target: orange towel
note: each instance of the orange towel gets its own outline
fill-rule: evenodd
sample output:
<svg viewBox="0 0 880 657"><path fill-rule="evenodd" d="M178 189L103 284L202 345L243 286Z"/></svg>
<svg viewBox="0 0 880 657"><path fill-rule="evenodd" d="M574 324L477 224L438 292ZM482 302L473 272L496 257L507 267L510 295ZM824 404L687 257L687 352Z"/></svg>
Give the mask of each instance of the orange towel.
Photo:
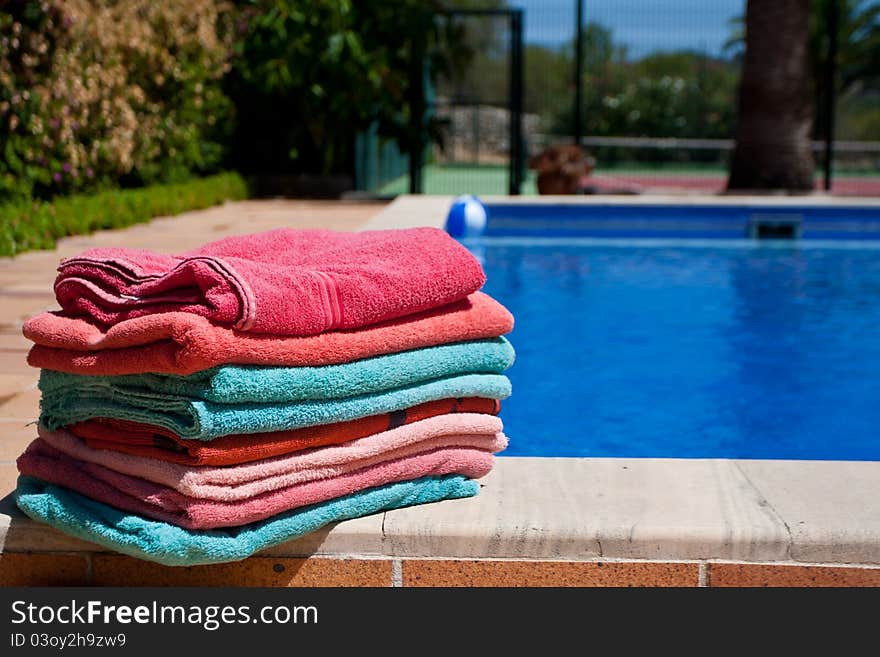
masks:
<svg viewBox="0 0 880 657"><path fill-rule="evenodd" d="M466 398L428 402L400 411L346 422L286 431L225 436L209 441L183 439L164 428L122 420L99 418L71 425L67 430L84 440L91 448L106 449L188 465L224 466L245 463L326 445L343 443L424 419L446 413L483 413L495 415L500 411L500 402L494 399Z"/></svg>
<svg viewBox="0 0 880 657"><path fill-rule="evenodd" d="M461 301L415 315L353 330L335 331L304 337L257 335L215 325L199 315L181 312L153 314L127 320L105 329L81 319L63 317L54 313L43 313L28 320L23 327L24 335L35 343L28 356L28 363L35 367L85 375L121 375L147 372L186 375L223 364L291 366L311 366L341 363L368 357L454 342L491 338L509 333L513 327L513 317L502 305L485 294L478 292Z"/></svg>

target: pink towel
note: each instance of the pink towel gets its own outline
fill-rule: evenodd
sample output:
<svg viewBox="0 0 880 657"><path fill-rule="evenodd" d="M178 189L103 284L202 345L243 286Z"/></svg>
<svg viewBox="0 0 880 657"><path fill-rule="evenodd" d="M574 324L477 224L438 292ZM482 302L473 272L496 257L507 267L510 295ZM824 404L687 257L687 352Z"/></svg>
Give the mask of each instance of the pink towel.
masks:
<svg viewBox="0 0 880 657"><path fill-rule="evenodd" d="M241 331L279 335L312 335L335 329L356 328L430 309L462 299L480 288L486 279L478 261L462 246L441 229L425 228L348 233L325 230L296 230L284 228L261 233L224 238L176 256L129 248L95 248L61 262L55 285L56 298L67 316L92 318L98 323L109 326L130 318L173 311L189 312Z"/></svg>
<svg viewBox="0 0 880 657"><path fill-rule="evenodd" d="M100 465L114 471L166 486L192 498L226 501L245 500L266 492L320 479L327 479L392 460L443 448L465 447L495 452L503 450L508 442L501 432L503 422L493 415L468 414L444 414L338 445L314 448L284 456L265 459L246 464L222 467L184 466L155 459L88 447L82 440L64 430L53 432L40 426L40 437L52 447L77 460Z"/></svg>
<svg viewBox="0 0 880 657"><path fill-rule="evenodd" d="M28 355L28 363L35 367L80 374L117 375L147 372L186 375L222 364L246 364L276 366L310 366L340 363L383 354L454 342L490 338L509 333L513 327L513 317L502 305L478 291L466 299L437 309L355 330L336 331L305 337L255 335L214 325L203 317L188 313L164 313L127 320L104 330L85 320L64 317L54 313L43 313L28 320L23 327L24 336L36 343Z"/></svg>
<svg viewBox="0 0 880 657"><path fill-rule="evenodd" d="M494 457L490 451L470 448L443 448L386 462L339 476L303 483L236 502L207 501L189 497L169 488L144 480L115 472L102 466L73 459L37 438L17 461L20 472L70 489L93 499L139 515L167 522L187 529L201 530L244 525L293 509L343 496L372 487L429 476L457 474L473 478L485 476L492 468Z"/></svg>

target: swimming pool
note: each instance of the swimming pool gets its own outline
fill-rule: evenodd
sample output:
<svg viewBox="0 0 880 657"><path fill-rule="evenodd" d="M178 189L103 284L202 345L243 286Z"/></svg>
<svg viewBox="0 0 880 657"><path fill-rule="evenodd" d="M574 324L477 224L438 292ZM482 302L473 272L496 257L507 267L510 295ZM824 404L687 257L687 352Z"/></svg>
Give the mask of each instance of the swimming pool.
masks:
<svg viewBox="0 0 880 657"><path fill-rule="evenodd" d="M462 240L482 259L487 275L486 291L504 303L517 319L511 338L518 360L509 372L515 392L501 411L511 443L507 455L869 460L880 460L880 249L804 242L766 244L737 240L709 242L629 242L579 238L485 237Z"/></svg>

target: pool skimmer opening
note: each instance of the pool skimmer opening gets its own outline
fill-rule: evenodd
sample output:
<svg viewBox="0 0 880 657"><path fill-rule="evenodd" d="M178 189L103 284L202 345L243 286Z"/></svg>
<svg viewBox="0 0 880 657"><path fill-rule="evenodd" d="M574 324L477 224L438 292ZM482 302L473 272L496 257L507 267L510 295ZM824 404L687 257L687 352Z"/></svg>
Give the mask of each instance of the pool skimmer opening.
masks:
<svg viewBox="0 0 880 657"><path fill-rule="evenodd" d="M752 239L787 239L794 240L800 238L803 219L802 214L764 213L760 213L751 215L748 225L748 236Z"/></svg>

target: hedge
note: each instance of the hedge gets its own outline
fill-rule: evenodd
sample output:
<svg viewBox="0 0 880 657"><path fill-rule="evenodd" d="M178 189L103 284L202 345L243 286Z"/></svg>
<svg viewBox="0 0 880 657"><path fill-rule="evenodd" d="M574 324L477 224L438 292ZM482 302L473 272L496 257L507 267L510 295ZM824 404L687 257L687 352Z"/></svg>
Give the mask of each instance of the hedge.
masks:
<svg viewBox="0 0 880 657"><path fill-rule="evenodd" d="M224 173L183 183L159 185L133 189L112 190L92 195L80 195L58 198L52 202L23 202L0 205L0 256L10 256L29 250L54 248L57 239L71 235L86 234L96 230L120 228L147 221L156 216L166 216L217 205L226 200L239 200L247 197L247 184L237 173Z"/></svg>

